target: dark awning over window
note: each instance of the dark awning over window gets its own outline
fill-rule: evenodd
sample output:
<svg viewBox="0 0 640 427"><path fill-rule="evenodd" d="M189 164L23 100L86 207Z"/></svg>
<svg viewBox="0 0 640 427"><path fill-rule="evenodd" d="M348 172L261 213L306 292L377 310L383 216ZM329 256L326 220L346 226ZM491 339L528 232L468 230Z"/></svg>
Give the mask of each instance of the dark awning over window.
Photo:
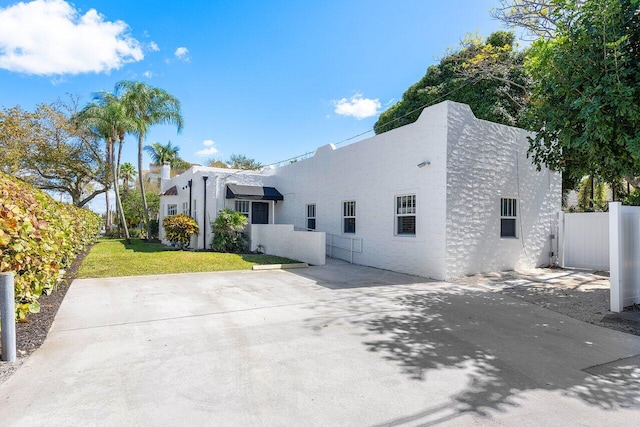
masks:
<svg viewBox="0 0 640 427"><path fill-rule="evenodd" d="M227 184L226 198L229 199L238 198L256 200L274 200L279 201L283 200L283 195L278 190L273 187L252 186L233 184Z"/></svg>

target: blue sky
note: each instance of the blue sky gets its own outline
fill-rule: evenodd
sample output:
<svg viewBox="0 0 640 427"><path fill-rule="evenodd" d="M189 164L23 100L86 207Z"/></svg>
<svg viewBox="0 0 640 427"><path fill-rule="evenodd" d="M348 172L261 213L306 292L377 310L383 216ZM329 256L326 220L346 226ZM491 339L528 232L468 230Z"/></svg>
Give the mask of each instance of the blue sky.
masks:
<svg viewBox="0 0 640 427"><path fill-rule="evenodd" d="M146 143L173 141L186 161L201 163L212 157L227 159L232 153L244 154L268 165L371 130L379 114L402 97L403 91L423 76L428 66L437 62L469 32L485 36L503 27L488 12L499 5L499 0L455 0L443 1L409 0L384 1L372 0L223 1L95 0L85 1L41 0L22 3L0 0L0 104L6 107L19 105L26 109L70 94L79 95L84 105L96 91L111 90L120 79L139 80L163 89L180 99L186 126L180 135L171 127L152 127ZM128 137L123 160L135 163L135 139Z"/></svg>

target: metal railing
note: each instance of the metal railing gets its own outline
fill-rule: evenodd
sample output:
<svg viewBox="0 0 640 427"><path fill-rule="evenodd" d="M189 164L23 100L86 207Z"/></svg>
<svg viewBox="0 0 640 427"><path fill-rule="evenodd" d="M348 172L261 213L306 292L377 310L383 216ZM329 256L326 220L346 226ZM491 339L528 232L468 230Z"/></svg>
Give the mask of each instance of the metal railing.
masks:
<svg viewBox="0 0 640 427"><path fill-rule="evenodd" d="M349 262L353 264L353 253L362 253L362 238L341 235L337 235L326 233L327 256L330 258L337 258L344 259L337 256L336 249L345 251L349 253Z"/></svg>

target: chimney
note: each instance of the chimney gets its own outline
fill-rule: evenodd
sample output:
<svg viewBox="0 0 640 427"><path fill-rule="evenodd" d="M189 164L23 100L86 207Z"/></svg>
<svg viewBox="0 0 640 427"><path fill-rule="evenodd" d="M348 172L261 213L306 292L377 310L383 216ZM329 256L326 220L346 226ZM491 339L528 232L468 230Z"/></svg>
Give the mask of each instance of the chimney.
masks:
<svg viewBox="0 0 640 427"><path fill-rule="evenodd" d="M169 162L164 162L162 166L161 173L161 191L164 191L168 188L165 188L170 178L171 167Z"/></svg>

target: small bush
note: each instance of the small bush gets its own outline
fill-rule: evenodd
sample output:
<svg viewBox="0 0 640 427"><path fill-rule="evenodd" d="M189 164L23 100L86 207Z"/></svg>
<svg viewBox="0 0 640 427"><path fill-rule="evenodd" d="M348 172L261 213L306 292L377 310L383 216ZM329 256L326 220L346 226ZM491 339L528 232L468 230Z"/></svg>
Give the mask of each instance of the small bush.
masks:
<svg viewBox="0 0 640 427"><path fill-rule="evenodd" d="M211 244L212 249L217 252L238 253L242 253L247 251L247 242L244 230L247 224L248 220L244 215L236 211L228 209L222 209L219 213L217 217L211 224L213 232L213 238Z"/></svg>
<svg viewBox="0 0 640 427"><path fill-rule="evenodd" d="M176 215L170 216L163 219L163 225L165 232L165 238L169 241L176 244L180 248L184 248L188 247L192 235L199 234L199 229L198 225L194 219L185 214L178 214Z"/></svg>
<svg viewBox="0 0 640 427"><path fill-rule="evenodd" d="M151 236L148 236L148 238L153 239L157 239L159 235L159 221L157 220L150 220L150 228Z"/></svg>

